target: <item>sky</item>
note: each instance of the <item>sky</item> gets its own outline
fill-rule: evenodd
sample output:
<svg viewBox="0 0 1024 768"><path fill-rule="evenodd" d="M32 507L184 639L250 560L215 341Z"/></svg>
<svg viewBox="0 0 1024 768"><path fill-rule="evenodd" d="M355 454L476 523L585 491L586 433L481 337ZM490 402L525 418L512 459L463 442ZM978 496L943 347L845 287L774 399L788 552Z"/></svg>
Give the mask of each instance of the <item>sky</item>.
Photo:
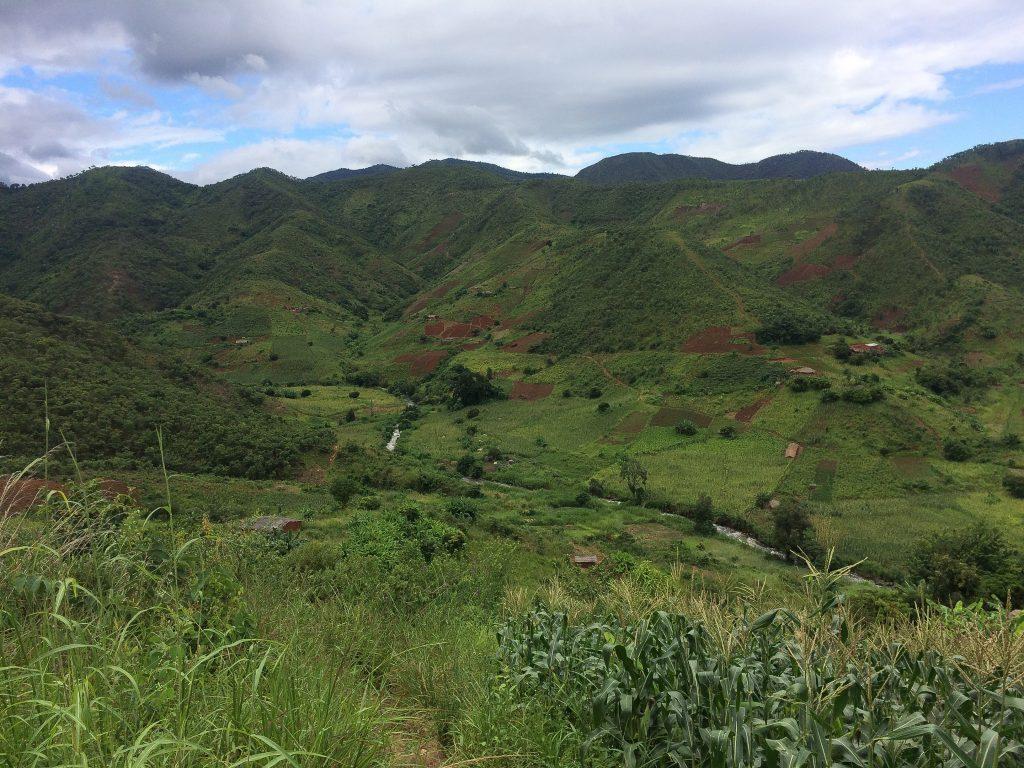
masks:
<svg viewBox="0 0 1024 768"><path fill-rule="evenodd" d="M95 165L149 165L184 180L205 185L266 165L300 178L339 167L357 168L378 163L405 166L444 156L481 160L520 170L571 173L605 156L627 151L678 152L742 163L801 148L837 152L869 168L921 167L976 144L1024 137L1024 3L1019 0L771 0L613 0L488 0L432 2L349 0L130 0L0 0L0 182L30 183L64 176Z"/></svg>

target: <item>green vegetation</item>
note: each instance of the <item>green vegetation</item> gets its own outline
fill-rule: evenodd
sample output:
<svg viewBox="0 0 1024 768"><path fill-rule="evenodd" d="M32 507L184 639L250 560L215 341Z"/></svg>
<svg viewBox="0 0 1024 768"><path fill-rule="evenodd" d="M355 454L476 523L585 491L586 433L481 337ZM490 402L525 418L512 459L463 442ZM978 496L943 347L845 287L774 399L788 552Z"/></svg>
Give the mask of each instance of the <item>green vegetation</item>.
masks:
<svg viewBox="0 0 1024 768"><path fill-rule="evenodd" d="M813 174L819 156L781 158L759 178L605 185L450 161L301 181L264 169L200 189L143 169L104 169L0 194L0 446L5 474L40 459L26 476L0 477L0 657L0 756L12 765L472 765L609 767L616 765L1013 765L1020 760L1023 634L1012 610L1024 604L1024 356L1018 345L1024 318L1024 153L1014 144L979 149L926 171Z"/></svg>

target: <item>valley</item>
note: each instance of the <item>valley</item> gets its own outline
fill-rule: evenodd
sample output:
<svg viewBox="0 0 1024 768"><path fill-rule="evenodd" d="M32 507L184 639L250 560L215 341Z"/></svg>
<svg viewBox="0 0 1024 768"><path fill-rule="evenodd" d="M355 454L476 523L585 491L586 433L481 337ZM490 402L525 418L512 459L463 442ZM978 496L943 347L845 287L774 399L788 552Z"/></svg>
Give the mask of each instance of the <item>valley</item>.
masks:
<svg viewBox="0 0 1024 768"><path fill-rule="evenodd" d="M973 673L1022 679L1019 626L1009 615L1024 599L1024 141L977 147L921 171L866 171L836 156L801 152L742 167L680 156L618 155L571 178L458 161L324 173L303 181L265 168L200 188L146 168L104 167L40 185L0 187L0 472L0 548L15 549L64 529L93 531L113 551L146 540L145 555L87 567L41 553L9 593L24 601L70 589L49 582L51 570L112 596L99 624L113 634L157 595L178 614L159 620L165 643L179 624L196 627L190 654L259 636L269 644L244 663L254 697L263 673L277 681L270 698L237 706L237 733L258 728L283 749L343 750L323 765L617 765L636 725L627 711L597 736L579 724L593 701L602 643L642 656L675 632L657 610L699 616L709 657L763 631L823 638L822 675L840 674L841 644L816 622L834 608L871 653L885 655L883 640L966 655ZM562 690L520 644L570 644L589 667ZM215 719L235 680L213 670L197 709ZM173 657L144 673L137 669L141 645L110 656L159 687L172 677ZM63 490L14 507L14 488L34 477L62 483ZM1002 554L998 565L970 560L970 542L948 543L972 531ZM300 533L253 534L253 519L298 520ZM585 741L600 737L605 745L592 762L574 762ZM134 568L153 571L152 592L136 596ZM512 676L522 673L536 701L514 700ZM753 627L755 613L792 606L794 619L777 617ZM110 500L98 491L101 477L133 489ZM48 627L53 643L89 640L67 636L59 621ZM783 560L747 544L744 535L782 552ZM588 620L605 622L601 642L589 635ZM192 730L211 755L206 723ZM996 637L1012 659L983 644Z"/></svg>

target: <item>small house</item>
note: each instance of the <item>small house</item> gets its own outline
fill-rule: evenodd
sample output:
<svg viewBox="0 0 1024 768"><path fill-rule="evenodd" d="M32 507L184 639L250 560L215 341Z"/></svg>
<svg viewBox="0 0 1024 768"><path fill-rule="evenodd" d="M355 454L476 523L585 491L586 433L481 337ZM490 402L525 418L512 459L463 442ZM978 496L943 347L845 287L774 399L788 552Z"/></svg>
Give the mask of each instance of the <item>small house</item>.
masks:
<svg viewBox="0 0 1024 768"><path fill-rule="evenodd" d="M590 568L598 564L598 558L596 554L577 554L572 556L572 561L574 565L584 569Z"/></svg>
<svg viewBox="0 0 1024 768"><path fill-rule="evenodd" d="M810 367L805 366L801 367L790 369L790 373L797 375L808 376L812 376L817 375L817 371Z"/></svg>
<svg viewBox="0 0 1024 768"><path fill-rule="evenodd" d="M882 354L886 351L885 346L877 342L870 342L866 343L861 343L851 344L849 348L851 352L862 354Z"/></svg>
<svg viewBox="0 0 1024 768"><path fill-rule="evenodd" d="M798 457L802 451L802 446L798 443L794 442L790 442L785 451L785 458L790 459L794 459Z"/></svg>
<svg viewBox="0 0 1024 768"><path fill-rule="evenodd" d="M296 519L279 516L261 516L249 522L246 527L251 530L269 533L294 533L300 531L302 526L302 521Z"/></svg>

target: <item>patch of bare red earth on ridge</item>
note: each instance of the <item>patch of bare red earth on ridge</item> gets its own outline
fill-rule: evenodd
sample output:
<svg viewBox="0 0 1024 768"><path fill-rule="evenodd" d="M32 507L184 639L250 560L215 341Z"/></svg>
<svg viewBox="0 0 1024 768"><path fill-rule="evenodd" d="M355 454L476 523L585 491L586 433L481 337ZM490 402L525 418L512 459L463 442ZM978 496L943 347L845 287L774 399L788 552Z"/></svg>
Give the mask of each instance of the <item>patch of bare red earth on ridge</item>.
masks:
<svg viewBox="0 0 1024 768"><path fill-rule="evenodd" d="M765 349L757 344L753 332L733 333L730 326L713 326L698 332L689 337L682 345L681 351L685 352L706 354L736 352L742 354L759 354Z"/></svg>
<svg viewBox="0 0 1024 768"><path fill-rule="evenodd" d="M533 401L548 397L554 389L554 385L550 383L532 383L519 381L514 384L509 397L516 400Z"/></svg>
<svg viewBox="0 0 1024 768"><path fill-rule="evenodd" d="M395 362L409 365L410 373L417 376L432 373L438 366L448 355L447 350L432 350L419 353L407 353L395 358Z"/></svg>
<svg viewBox="0 0 1024 768"><path fill-rule="evenodd" d="M759 399L753 403L738 410L734 416L735 420L742 423L750 423L761 409L772 401L772 396L766 396Z"/></svg>

